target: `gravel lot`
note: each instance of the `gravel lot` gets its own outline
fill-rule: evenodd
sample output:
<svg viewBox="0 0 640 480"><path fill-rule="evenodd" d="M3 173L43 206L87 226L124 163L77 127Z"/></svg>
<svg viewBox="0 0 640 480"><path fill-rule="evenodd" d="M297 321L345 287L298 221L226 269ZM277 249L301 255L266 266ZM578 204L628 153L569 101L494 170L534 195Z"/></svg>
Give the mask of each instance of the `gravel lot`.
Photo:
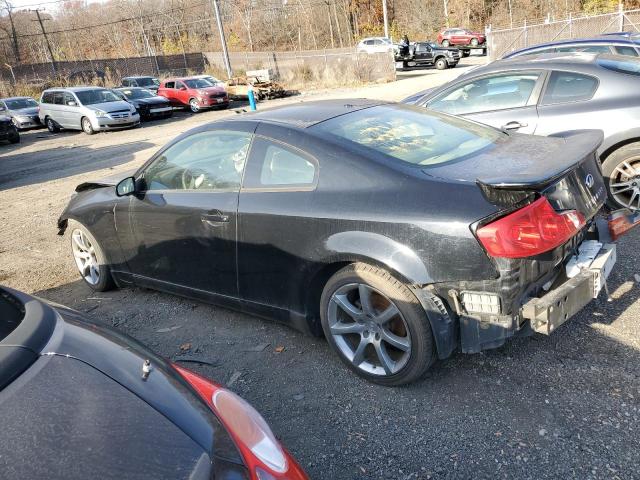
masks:
<svg viewBox="0 0 640 480"><path fill-rule="evenodd" d="M253 403L264 415L279 436L314 479L541 478L640 478L640 303L635 279L640 230L629 235L619 244L619 259L609 283L614 301L608 304L603 296L550 337L539 336L511 341L505 347L476 355L458 354L434 367L423 381L409 387L390 389L369 384L352 375L329 350L325 340L305 336L287 328L246 315L152 291L135 288L95 295L81 283L70 255L69 238L56 236L55 221L78 182L137 167L170 138L200 123L235 113L228 111L189 115L179 111L171 121L154 122L136 130L87 136L81 133L28 132L19 146L0 145L0 283L72 306L137 338L164 356L200 359L209 365L188 365L226 384ZM463 66L443 72L428 70L406 72L393 84L317 93L263 104L259 108L311 98L362 97L397 99L452 78L465 70ZM191 343L188 354L181 353L180 345Z"/></svg>

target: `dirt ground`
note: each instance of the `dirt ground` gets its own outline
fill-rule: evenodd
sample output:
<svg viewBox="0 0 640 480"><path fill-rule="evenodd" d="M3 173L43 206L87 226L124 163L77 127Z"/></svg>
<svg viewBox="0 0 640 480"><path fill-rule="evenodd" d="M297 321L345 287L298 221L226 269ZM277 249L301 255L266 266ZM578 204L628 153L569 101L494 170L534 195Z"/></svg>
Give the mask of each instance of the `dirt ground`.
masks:
<svg viewBox="0 0 640 480"><path fill-rule="evenodd" d="M507 478L637 478L640 461L640 304L636 279L640 233L634 232L620 242L618 264L610 280L613 303L601 297L550 337L539 336L511 341L505 347L476 355L457 355L436 364L425 379L409 387L392 389L369 384L352 375L336 358L322 339L307 337L285 327L236 312L148 290L133 288L96 295L81 283L70 254L69 238L56 236L55 221L78 183L137 167L171 138L201 123L236 114L233 110L193 115L178 111L172 120L147 123L140 129L89 136L71 131L53 135L41 129L23 134L21 145L0 145L0 283L76 308L135 337L166 357L180 358L180 344L192 343L187 357L207 364L190 366L225 384L249 400L261 411L274 430L314 479ZM363 97L398 100L417 91L443 83L482 61L471 57L454 70L416 70L405 72L392 84L320 92L259 104L259 109L308 99Z"/></svg>

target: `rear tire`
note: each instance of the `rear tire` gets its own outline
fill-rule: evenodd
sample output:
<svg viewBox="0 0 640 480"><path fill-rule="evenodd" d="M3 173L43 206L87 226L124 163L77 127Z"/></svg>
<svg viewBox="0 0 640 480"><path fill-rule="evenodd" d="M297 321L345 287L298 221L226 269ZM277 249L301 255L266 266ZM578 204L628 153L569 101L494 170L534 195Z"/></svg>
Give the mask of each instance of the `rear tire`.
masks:
<svg viewBox="0 0 640 480"><path fill-rule="evenodd" d="M622 146L613 152L606 158L602 164L603 174L608 193L608 204L612 209L627 208L634 210L640 210L640 141Z"/></svg>
<svg viewBox="0 0 640 480"><path fill-rule="evenodd" d="M49 117L48 116L45 120L46 126L49 132L52 133L57 133L60 131L60 127Z"/></svg>
<svg viewBox="0 0 640 480"><path fill-rule="evenodd" d="M436 353L433 337L427 316L419 301L407 286L386 271L363 263L355 263L347 266L330 278L323 291L320 302L321 324L328 343L346 365L358 375L372 382L388 386L403 385L419 379L435 361Z"/></svg>
<svg viewBox="0 0 640 480"><path fill-rule="evenodd" d="M435 65L436 69L440 70L444 70L448 68L448 65L445 59L443 58L438 58L440 59L436 60Z"/></svg>
<svg viewBox="0 0 640 480"><path fill-rule="evenodd" d="M448 47L450 46L450 42L447 40L443 40L442 42L442 46L444 47Z"/></svg>
<svg viewBox="0 0 640 480"><path fill-rule="evenodd" d="M113 289L115 286L106 257L99 243L88 229L83 225L77 221L69 220L67 229L70 233L72 253L75 262L81 277L87 286L93 290L102 292Z"/></svg>

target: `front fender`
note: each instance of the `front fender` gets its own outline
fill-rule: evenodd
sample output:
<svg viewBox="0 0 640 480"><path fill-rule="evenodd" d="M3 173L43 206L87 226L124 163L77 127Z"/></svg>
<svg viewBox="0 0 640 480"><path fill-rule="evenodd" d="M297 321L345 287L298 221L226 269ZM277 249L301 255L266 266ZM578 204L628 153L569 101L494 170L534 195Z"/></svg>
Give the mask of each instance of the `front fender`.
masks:
<svg viewBox="0 0 640 480"><path fill-rule="evenodd" d="M408 247L380 234L365 232L351 231L337 233L329 237L326 241L325 249L338 257L350 256L358 258L368 258L399 273L411 283L420 285L434 282L421 259Z"/></svg>

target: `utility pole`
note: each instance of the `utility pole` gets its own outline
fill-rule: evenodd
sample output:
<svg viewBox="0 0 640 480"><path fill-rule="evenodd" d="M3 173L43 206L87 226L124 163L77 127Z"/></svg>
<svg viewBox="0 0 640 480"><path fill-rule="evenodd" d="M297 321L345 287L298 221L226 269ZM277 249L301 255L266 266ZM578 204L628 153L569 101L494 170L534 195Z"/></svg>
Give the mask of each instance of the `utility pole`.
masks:
<svg viewBox="0 0 640 480"><path fill-rule="evenodd" d="M49 40L46 33L39 9L35 10L37 17L37 21L39 22L42 32L43 36L44 36L49 54L54 75L57 74L56 64Z"/></svg>
<svg viewBox="0 0 640 480"><path fill-rule="evenodd" d="M386 0L382 0L383 12L384 32L384 34L385 38L389 38L388 22L387 9L387 2Z"/></svg>
<svg viewBox="0 0 640 480"><path fill-rule="evenodd" d="M232 78L233 74L230 63L226 40L223 26L221 18L219 9L218 0L211 0L212 5L216 18L218 30L220 35L224 61L226 70L229 78Z"/></svg>
<svg viewBox="0 0 640 480"><path fill-rule="evenodd" d="M20 58L18 42L15 27L13 20L12 13L13 6L9 2L8 0L4 1L8 14L11 26L13 41L13 49L14 53L15 61L18 65L20 62Z"/></svg>

